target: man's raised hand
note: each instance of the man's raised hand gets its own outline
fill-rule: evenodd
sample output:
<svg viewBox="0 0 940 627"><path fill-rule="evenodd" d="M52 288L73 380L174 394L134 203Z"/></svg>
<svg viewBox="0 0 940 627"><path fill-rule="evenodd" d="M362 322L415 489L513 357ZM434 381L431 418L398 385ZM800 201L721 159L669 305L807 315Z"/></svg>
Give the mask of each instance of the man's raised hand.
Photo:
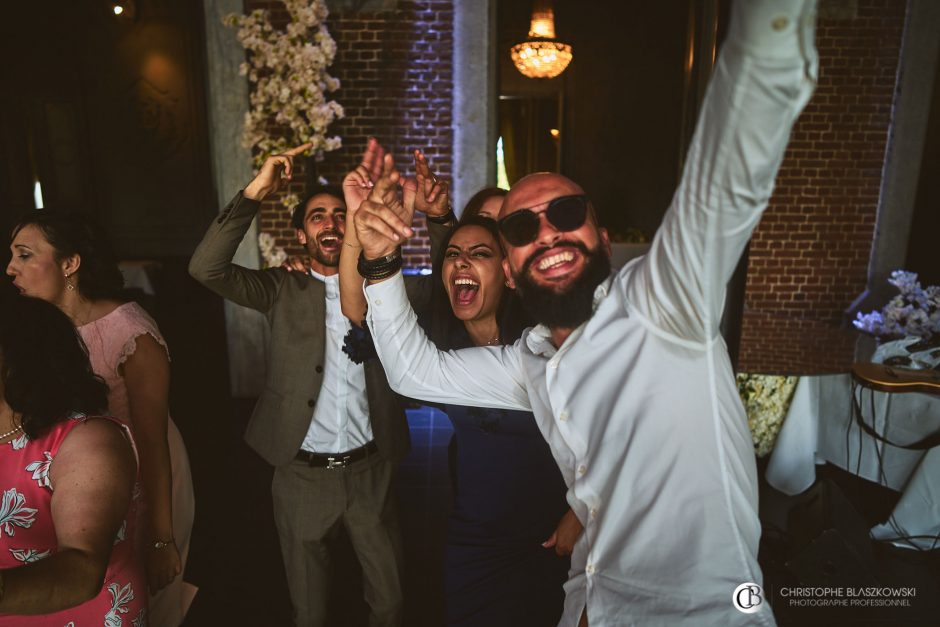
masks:
<svg viewBox="0 0 940 627"><path fill-rule="evenodd" d="M369 195L375 182L382 174L383 163L385 151L381 144L374 138L370 137L362 157L361 163L344 177L342 185L347 212L347 221L351 221L362 203Z"/></svg>
<svg viewBox="0 0 940 627"><path fill-rule="evenodd" d="M269 156L264 162L258 174L245 188L243 194L246 198L259 201L263 200L266 196L279 190L282 182L290 180L293 172L293 159L311 148L312 143L306 143L280 154Z"/></svg>
<svg viewBox="0 0 940 627"><path fill-rule="evenodd" d="M376 181L367 199L362 202L355 216L355 228L366 259L374 259L392 254L403 241L414 234L410 226L413 214L413 207L409 207L402 203L398 196L397 188L400 177L391 155L385 154L382 161L382 174Z"/></svg>
<svg viewBox="0 0 940 627"><path fill-rule="evenodd" d="M430 216L444 216L450 211L448 187L447 183L441 180L431 171L426 156L419 150L414 150L416 179L405 181L402 186L404 202L407 207L413 205L414 209Z"/></svg>

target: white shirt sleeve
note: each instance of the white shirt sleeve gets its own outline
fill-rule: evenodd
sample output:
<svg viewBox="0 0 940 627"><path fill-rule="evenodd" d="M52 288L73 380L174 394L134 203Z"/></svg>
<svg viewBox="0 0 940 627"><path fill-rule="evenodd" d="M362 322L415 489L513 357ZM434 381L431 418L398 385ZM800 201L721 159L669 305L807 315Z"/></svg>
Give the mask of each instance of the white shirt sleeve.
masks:
<svg viewBox="0 0 940 627"><path fill-rule="evenodd" d="M379 356L393 390L403 395L425 401L507 409L531 410L529 400L524 384L517 346L479 347L443 352L430 341L417 323L417 318L408 300L402 276L398 274L388 280L365 287L368 304L367 321Z"/></svg>
<svg viewBox="0 0 940 627"><path fill-rule="evenodd" d="M726 285L771 196L774 183L793 125L814 90L818 61L814 45L815 2L802 0L751 0L735 3L728 33L703 102L695 134L689 148L682 179L646 257L621 274L628 304L661 331L686 340L709 342L718 334Z"/></svg>

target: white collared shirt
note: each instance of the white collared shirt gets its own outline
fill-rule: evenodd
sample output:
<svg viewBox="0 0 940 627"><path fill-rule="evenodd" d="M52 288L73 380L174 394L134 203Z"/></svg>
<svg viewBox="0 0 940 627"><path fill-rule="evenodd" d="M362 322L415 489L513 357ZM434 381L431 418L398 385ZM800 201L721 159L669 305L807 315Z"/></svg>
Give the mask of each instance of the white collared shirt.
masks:
<svg viewBox="0 0 940 627"><path fill-rule="evenodd" d="M585 527L574 551L561 626L574 627L586 605L590 627L633 625L772 625L775 621L766 601L756 613L742 613L731 604L734 591L741 583L763 584L757 556L760 531L755 453L725 346L718 332L726 284L771 194L792 125L813 91L817 62L813 41L815 2L801 0L751 0L739 2L703 105L681 183L647 255L631 262L596 289L594 314L556 350L545 327L530 328L515 345L439 352L418 327L400 276L367 288L369 323L393 390L423 400L512 409L531 409L569 487L568 501Z"/></svg>
<svg viewBox="0 0 940 627"><path fill-rule="evenodd" d="M366 389L364 365L353 363L342 350L344 338L351 327L350 322L343 316L339 296L339 275L324 276L311 270L310 275L324 283L326 303L325 338L325 350L323 380L307 433L301 446L303 450L321 453L340 453L363 446L373 439Z"/></svg>

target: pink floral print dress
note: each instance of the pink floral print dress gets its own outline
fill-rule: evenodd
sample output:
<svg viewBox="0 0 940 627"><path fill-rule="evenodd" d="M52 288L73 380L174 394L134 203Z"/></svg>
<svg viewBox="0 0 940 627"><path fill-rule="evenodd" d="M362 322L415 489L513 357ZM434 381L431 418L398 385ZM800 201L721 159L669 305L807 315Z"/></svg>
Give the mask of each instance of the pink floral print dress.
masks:
<svg viewBox="0 0 940 627"><path fill-rule="evenodd" d="M58 423L36 440L23 435L0 446L0 569L13 568L49 557L57 551L57 538L51 514L52 489L48 477L49 470L63 442L73 428L90 418L74 413L69 419ZM134 560L134 527L139 491L135 484L134 496L124 521L117 534L102 589L96 597L76 607L49 614L34 616L0 615L0 627L141 627L147 624L146 614L148 594L142 569ZM110 417L104 417L122 426L120 422Z"/></svg>

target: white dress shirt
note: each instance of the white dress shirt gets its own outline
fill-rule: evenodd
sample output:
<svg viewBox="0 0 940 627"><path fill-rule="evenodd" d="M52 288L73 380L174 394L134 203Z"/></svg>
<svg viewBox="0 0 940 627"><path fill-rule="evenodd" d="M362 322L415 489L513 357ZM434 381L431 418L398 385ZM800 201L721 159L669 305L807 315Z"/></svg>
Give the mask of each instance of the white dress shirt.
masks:
<svg viewBox="0 0 940 627"><path fill-rule="evenodd" d="M757 556L760 531L755 453L719 326L726 284L769 198L792 126L815 84L814 2L797 0L749 0L738 4L702 110L681 183L647 255L631 262L596 289L594 314L556 350L545 326L528 330L515 345L439 352L418 327L400 276L367 288L369 323L392 388L408 396L432 401L532 410L568 485L568 501L585 527L574 551L562 625L574 627L586 606L590 627L630 625L772 625L775 621L766 601L756 613L742 613L731 604L734 591L741 583L763 584Z"/></svg>
<svg viewBox="0 0 940 627"><path fill-rule="evenodd" d="M352 326L342 313L339 295L339 275L324 276L311 270L309 274L325 284L326 310L325 358L323 380L307 433L301 446L303 450L321 453L340 453L363 446L373 440L366 389L364 365L353 363L342 350L344 338Z"/></svg>

